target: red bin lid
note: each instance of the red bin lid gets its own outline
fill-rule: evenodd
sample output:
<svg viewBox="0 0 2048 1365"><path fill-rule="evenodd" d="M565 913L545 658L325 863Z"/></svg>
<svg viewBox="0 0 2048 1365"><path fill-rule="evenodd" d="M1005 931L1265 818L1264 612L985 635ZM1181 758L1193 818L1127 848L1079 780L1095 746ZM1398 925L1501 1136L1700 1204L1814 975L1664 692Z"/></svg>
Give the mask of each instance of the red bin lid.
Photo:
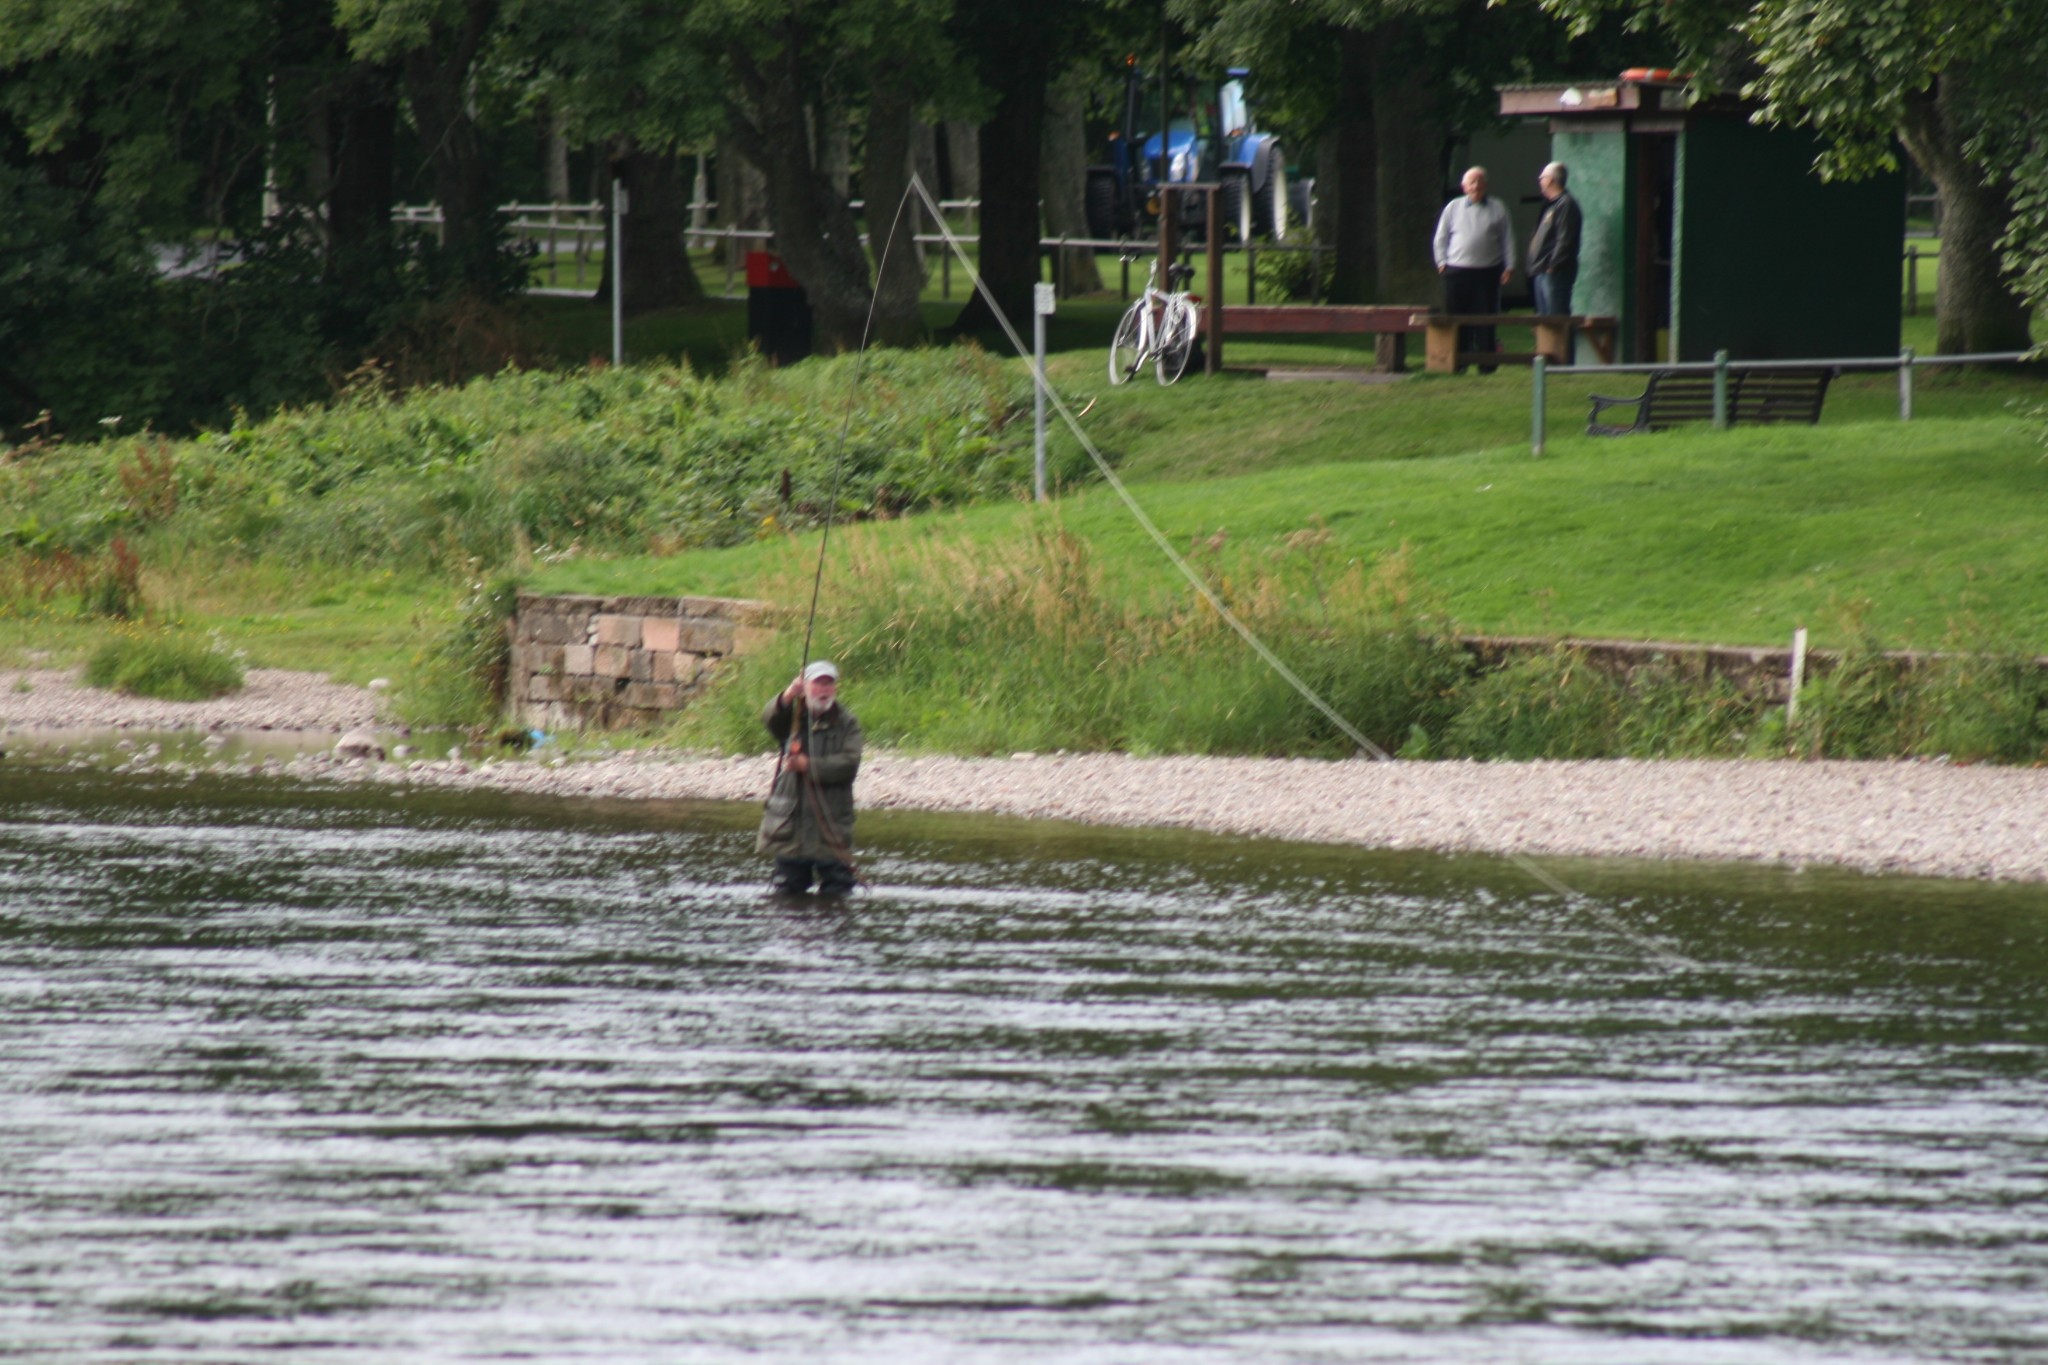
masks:
<svg viewBox="0 0 2048 1365"><path fill-rule="evenodd" d="M746 256L746 281L749 288L795 288L800 287L782 259L776 254L765 251L749 251Z"/></svg>

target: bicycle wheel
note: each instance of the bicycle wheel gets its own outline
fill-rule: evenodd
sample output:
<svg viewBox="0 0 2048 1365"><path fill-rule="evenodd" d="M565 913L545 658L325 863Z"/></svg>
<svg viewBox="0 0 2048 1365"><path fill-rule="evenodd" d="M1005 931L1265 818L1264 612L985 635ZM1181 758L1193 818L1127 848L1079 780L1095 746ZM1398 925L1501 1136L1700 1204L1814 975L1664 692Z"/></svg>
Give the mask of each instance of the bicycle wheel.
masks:
<svg viewBox="0 0 2048 1365"><path fill-rule="evenodd" d="M1170 299L1162 319L1156 367L1157 381L1162 385L1171 385L1184 373L1196 340L1197 316L1193 307L1183 296Z"/></svg>
<svg viewBox="0 0 2048 1365"><path fill-rule="evenodd" d="M1142 344L1143 316L1146 300L1141 298L1128 309L1119 322L1110 351L1107 376L1113 385L1123 383L1134 375L1143 364L1145 357Z"/></svg>

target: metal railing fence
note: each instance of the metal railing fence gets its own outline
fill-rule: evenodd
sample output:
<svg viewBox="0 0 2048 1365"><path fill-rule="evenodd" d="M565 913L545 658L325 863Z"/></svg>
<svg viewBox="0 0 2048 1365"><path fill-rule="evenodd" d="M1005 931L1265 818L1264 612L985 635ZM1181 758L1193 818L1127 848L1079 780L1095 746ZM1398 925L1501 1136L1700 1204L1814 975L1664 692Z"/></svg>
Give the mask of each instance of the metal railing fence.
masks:
<svg viewBox="0 0 2048 1365"><path fill-rule="evenodd" d="M606 204L591 202L507 203L499 208L516 240L531 244L545 276L541 289L566 288L581 291L595 286L595 258L605 232ZM1335 249L1321 242L1227 242L1223 252L1245 256L1244 305L1258 302L1260 257L1276 254L1307 254L1313 257L1309 302L1322 302L1323 258ZM1142 256L1157 250L1156 238L1107 238L1048 236L1039 241L1040 251L1050 260L1049 276L1062 297L1069 296L1064 253L1074 249ZM724 228L706 225L687 228L684 241L690 250L716 249L722 245L773 242L773 229ZM1939 261L1939 251L1908 242L1903 251L1905 313L1917 317L1921 309L1921 265ZM963 243L978 243L978 234L971 229L981 207L978 198L939 201L950 221L956 214L970 230L953 235ZM395 206L393 221L436 227L442 222L438 204ZM740 252L726 250L721 293L724 297L743 297L736 284L742 265ZM954 288L952 255L940 252L940 298L951 300ZM694 201L686 207L695 221L716 212L717 201ZM1130 261L1124 260L1119 279L1120 300L1132 298ZM914 239L924 247L944 243L944 236L920 232ZM865 205L856 199L849 206L858 214ZM1192 259L1192 249L1180 253L1184 260ZM572 279L563 283L564 263Z"/></svg>

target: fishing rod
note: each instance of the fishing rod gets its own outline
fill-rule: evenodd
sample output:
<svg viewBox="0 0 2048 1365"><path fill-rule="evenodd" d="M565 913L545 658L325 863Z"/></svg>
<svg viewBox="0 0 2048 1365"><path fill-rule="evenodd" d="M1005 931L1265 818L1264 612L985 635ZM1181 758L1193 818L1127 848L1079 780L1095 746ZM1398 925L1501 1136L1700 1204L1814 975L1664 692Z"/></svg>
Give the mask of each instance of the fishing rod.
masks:
<svg viewBox="0 0 2048 1365"><path fill-rule="evenodd" d="M882 285L905 211L912 201L908 185L897 206L877 264L876 283L863 324L837 442L830 493L827 499L798 667L798 676L801 680L811 657L830 537L835 523L850 437L850 429ZM792 734L806 762L798 775L800 792L808 789L821 837L853 874L857 884L865 884L846 838L840 833L826 810L822 791L808 760L813 751L812 710L801 687L792 706ZM780 781L791 747L788 741L779 748L770 790Z"/></svg>

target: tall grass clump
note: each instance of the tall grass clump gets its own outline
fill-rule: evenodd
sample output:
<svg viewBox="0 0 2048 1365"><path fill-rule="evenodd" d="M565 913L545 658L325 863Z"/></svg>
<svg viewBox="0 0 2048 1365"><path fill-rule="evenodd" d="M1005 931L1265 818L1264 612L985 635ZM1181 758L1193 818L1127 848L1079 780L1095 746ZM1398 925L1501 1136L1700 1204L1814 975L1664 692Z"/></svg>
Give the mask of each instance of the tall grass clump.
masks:
<svg viewBox="0 0 2048 1365"><path fill-rule="evenodd" d="M238 658L212 642L192 639L169 627L136 626L123 629L94 653L87 662L83 675L86 684L135 696L177 701L204 700L237 692L244 684L244 671Z"/></svg>
<svg viewBox="0 0 2048 1365"><path fill-rule="evenodd" d="M516 609L517 581L508 575L494 575L473 579L462 602L443 618L419 622L422 641L411 657L393 707L405 722L418 728L481 731L496 722L504 707L511 659L510 624Z"/></svg>
<svg viewBox="0 0 2048 1365"><path fill-rule="evenodd" d="M1459 693L1455 712L1442 736L1440 752L1448 756L1509 759L1590 758L1612 752L1626 705L1626 686L1598 670L1577 650L1561 648L1548 653L1521 656L1474 678ZM1417 745L1410 748L1410 756L1420 756Z"/></svg>
<svg viewBox="0 0 2048 1365"><path fill-rule="evenodd" d="M1805 758L1863 759L1908 756L1943 756L1959 760L2034 764L2048 759L2048 678L2034 657L2014 647L1987 641L1968 628L1952 633L1956 648L1924 657L1885 652L1874 636L1862 632L1834 665L1816 675L1801 691L1796 721L1786 724L1781 714L1772 720L1764 748Z"/></svg>
<svg viewBox="0 0 2048 1365"><path fill-rule="evenodd" d="M845 697L877 744L986 754L1030 750L1116 750L1142 753L1349 754L1356 746L1251 652L1208 602L1191 594L1133 603L1108 590L1084 540L1048 523L1003 557L966 545L926 546L911 561L850 549L820 618L816 653L831 653L846 671ZM1413 605L1405 557L1394 555L1374 565L1329 562L1327 539L1310 538L1224 572L1205 565L1216 593L1313 687L1382 748L1395 749L1419 719L1440 722L1464 657ZM759 748L758 707L795 666L794 656L775 651L734 661L708 699L683 717L682 737L730 748ZM807 585L794 571L779 601L801 602Z"/></svg>
<svg viewBox="0 0 2048 1365"><path fill-rule="evenodd" d="M1562 644L1547 652L1516 657L1497 668L1473 673L1453 698L1454 716L1437 742L1410 744L1408 757L1442 756L1516 760L1618 757L1705 757L1742 753L1759 719L1758 705L1725 680L1683 676L1667 659L1654 660L1621 676L1600 668L1583 651Z"/></svg>

